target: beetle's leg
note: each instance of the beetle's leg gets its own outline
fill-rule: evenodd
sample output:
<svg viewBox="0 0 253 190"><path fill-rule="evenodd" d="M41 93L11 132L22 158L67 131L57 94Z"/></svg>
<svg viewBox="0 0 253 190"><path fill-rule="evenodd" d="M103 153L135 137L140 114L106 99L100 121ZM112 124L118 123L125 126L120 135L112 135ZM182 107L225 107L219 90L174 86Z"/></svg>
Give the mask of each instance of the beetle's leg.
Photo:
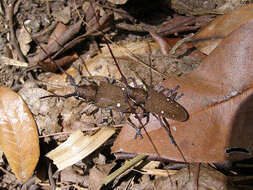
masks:
<svg viewBox="0 0 253 190"><path fill-rule="evenodd" d="M76 92L73 93L64 95L57 95L55 94L41 97L40 99L43 99L51 97L67 98L71 97L75 96L74 97L78 96L78 93Z"/></svg>
<svg viewBox="0 0 253 190"><path fill-rule="evenodd" d="M160 92L162 91L160 90L166 89L161 85L157 85L154 89L155 91ZM168 90L169 90L169 89L168 88Z"/></svg>
<svg viewBox="0 0 253 190"><path fill-rule="evenodd" d="M120 116L120 122L123 122L125 118L124 117L123 112L119 112Z"/></svg>
<svg viewBox="0 0 253 190"><path fill-rule="evenodd" d="M172 89L164 88L165 87L158 85L160 86L158 86L154 89L160 93L162 93L167 97L171 99L176 101L177 100L181 98L184 94L183 93L179 93L175 92L179 89L179 85L178 85Z"/></svg>
<svg viewBox="0 0 253 190"><path fill-rule="evenodd" d="M141 129L143 128L136 127L136 126L132 121L130 118L127 118L128 121L131 127L132 126L136 131L136 133L134 138L136 139L139 135L140 139L143 139L143 137L141 133Z"/></svg>
<svg viewBox="0 0 253 190"><path fill-rule="evenodd" d="M67 77L66 80L66 82L70 84L74 89L78 88L78 86L75 82L75 80L72 75L71 75L64 71L64 75L65 73Z"/></svg>
<svg viewBox="0 0 253 190"><path fill-rule="evenodd" d="M181 98L184 94L182 93L178 93L174 99L176 101Z"/></svg>
<svg viewBox="0 0 253 190"><path fill-rule="evenodd" d="M162 121L161 117L154 114L153 114L159 121L161 126L165 129L168 134L169 137L173 145L177 146L176 141L175 141L170 129L170 128L169 124L168 126L165 126L164 122Z"/></svg>
<svg viewBox="0 0 253 190"><path fill-rule="evenodd" d="M144 123L144 127L145 126L149 123L150 115L149 113L144 113L143 116L146 117L146 122Z"/></svg>
<svg viewBox="0 0 253 190"><path fill-rule="evenodd" d="M104 82L106 82L110 84L115 84L116 80L113 78L104 77Z"/></svg>
<svg viewBox="0 0 253 190"><path fill-rule="evenodd" d="M179 85L175 86L175 87L171 89L165 88L161 91L159 92L162 92L165 96L169 97L176 93L176 92L179 88Z"/></svg>
<svg viewBox="0 0 253 190"><path fill-rule="evenodd" d="M145 116L146 118L146 122L139 128L142 128L146 126L148 124L150 117L149 113L145 111L145 110L142 105L138 106L141 108L140 117L139 117L141 121Z"/></svg>
<svg viewBox="0 0 253 190"><path fill-rule="evenodd" d="M168 133L173 144L174 145L175 145L182 157L185 163L187 163L187 161L181 149L177 144L171 132L170 126L166 118L164 117L162 117L163 121L162 123L166 124L164 126L165 129ZM190 172L190 168L188 171ZM161 118L160 119L161 121Z"/></svg>

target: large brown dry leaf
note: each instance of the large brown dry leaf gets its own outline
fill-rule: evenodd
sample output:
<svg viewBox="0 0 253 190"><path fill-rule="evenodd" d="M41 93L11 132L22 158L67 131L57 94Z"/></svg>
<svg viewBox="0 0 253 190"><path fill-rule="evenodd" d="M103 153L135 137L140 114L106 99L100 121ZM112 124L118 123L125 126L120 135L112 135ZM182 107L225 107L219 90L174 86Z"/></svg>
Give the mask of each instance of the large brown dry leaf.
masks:
<svg viewBox="0 0 253 190"><path fill-rule="evenodd" d="M203 62L194 72L178 79L174 78L166 81L163 86L170 88L180 84L180 91L185 94L179 101L186 109L190 115L189 121L183 122L170 121L173 136L184 155L187 162L221 162L227 160L237 160L252 157L253 145L252 137L253 135L253 90L252 86L253 80L253 66L252 62L253 58L253 19L227 37ZM134 141L135 130L130 127L125 127L117 139L114 145L113 152L117 151L144 154L149 154L156 155L155 151L145 135L143 140L138 139ZM152 118L147 127L150 136L162 156L172 160L184 161L177 149L170 141L167 134L156 119ZM225 152L231 150L230 147L240 151L234 151L229 154ZM241 152L243 150L248 151L248 153Z"/></svg>
<svg viewBox="0 0 253 190"><path fill-rule="evenodd" d="M5 87L0 87L0 145L5 155L12 170L20 182L25 182L32 174L37 164L39 157L40 153L39 148L39 141L36 123L35 122L28 108L24 102L19 95L9 89Z"/></svg>
<svg viewBox="0 0 253 190"><path fill-rule="evenodd" d="M195 37L196 41L198 39L204 39L196 43L196 47L198 47L202 52L206 54L210 54L222 40L232 32L237 29L241 26L246 23L251 19L253 18L253 4L249 4L249 5L243 7L237 10L231 12L225 15L219 17L209 24L198 33ZM207 40L210 39L212 40Z"/></svg>

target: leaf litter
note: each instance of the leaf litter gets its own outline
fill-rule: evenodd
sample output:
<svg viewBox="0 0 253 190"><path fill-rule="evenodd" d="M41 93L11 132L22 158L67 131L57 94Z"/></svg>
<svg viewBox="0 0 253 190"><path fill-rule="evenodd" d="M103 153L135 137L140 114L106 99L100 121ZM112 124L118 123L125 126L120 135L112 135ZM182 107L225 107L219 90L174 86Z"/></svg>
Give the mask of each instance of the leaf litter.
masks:
<svg viewBox="0 0 253 190"><path fill-rule="evenodd" d="M160 82L165 79L163 85L170 88L175 87L178 83L181 87L180 91L184 92L185 96L178 101L193 115L187 123L182 123L170 122L173 130L173 135L179 144L186 144L190 142L198 144L197 141L190 140L186 137L193 138L197 131L199 132L198 137L203 133L203 128L196 128L200 125L213 129L213 125L217 126L225 118L221 117L225 111L229 115L235 115L238 120L235 125L243 125L241 120L245 121L243 114L249 112L248 108L237 116L230 108L238 109L234 106L250 95L244 92L250 86L242 82L241 87L238 81L250 81L250 76L239 74L251 69L246 65L243 70L238 70L240 66L231 64L224 65L225 69L218 67L218 63L222 62L222 58L207 58L198 66L204 56L197 57L188 63L177 56L165 56L161 55L156 44L152 43L148 40L140 40L143 42L125 43L125 45L112 47L116 55L126 76L137 78L138 84L142 84L140 78L144 78L145 82L150 84L150 72L153 76L153 85L157 85ZM82 131L94 128L100 115L92 109L89 116L85 114L80 115L81 108L86 107L86 103L81 103L73 98L66 100L55 98L41 100L40 97L50 94L41 88L42 86L51 92L64 95L74 89L68 88L57 88L65 83L65 75L61 76L52 74L47 75L44 73L43 81L32 81L38 84L25 87L19 92L23 97L34 115L40 134L45 135L42 140L47 143L47 148L51 150L66 140L68 136L60 135L62 131L70 134L73 130L82 127ZM96 162L94 158L97 154L96 152L87 158L67 168L61 172L63 174L68 169L67 175L81 176L84 179L76 183L73 178L67 182L56 180L56 186L64 188L84 188L97 189L102 187L97 184L108 174L113 172L109 171L115 166L102 161ZM195 181L189 181L187 177L187 171L185 167L169 178L165 178L163 183L158 176L155 180L151 180L148 176L141 177L142 183L138 184L133 181L124 180L126 176L134 176L136 170L132 169L115 180L113 185L114 189L126 187L132 184L132 189L143 189L147 187L158 188L156 187L172 188L179 188L192 189L196 186ZM105 48L102 48L102 53L86 62L88 70L94 75L100 75L112 77L116 79L120 79L119 75L113 65L112 59ZM209 162L224 161L224 154L216 154L211 158L212 151L207 151L196 153L198 146L193 150L194 144L182 151L190 162ZM220 189L233 189L225 183L228 180L226 176L220 177L217 171L209 168L202 174L203 166L200 167L199 189L205 189L208 187L202 186L203 177L215 183L207 185ZM228 151L225 155L229 155L225 159L239 160L251 156L239 151L246 150L251 150L246 139L238 144L238 139L242 134L237 131L238 135L230 139L236 144L220 149ZM131 140L121 141L130 148L135 145L133 153L138 153L137 148L143 148L145 154L150 153L151 145L146 143L146 139L145 135L142 141L133 139L134 135L134 131L128 125L128 132L124 134L125 126L119 136L128 136ZM156 137L164 140L163 147L156 143L156 139L153 139L158 149L165 153L170 151L169 160L175 160L179 159L175 149L168 140L168 136L156 131L154 134ZM209 144L211 148L216 149L212 147L213 141L223 143L229 139L229 136L220 141L218 134L224 135L222 130L211 132L210 136L217 136L217 140L209 139L203 134L204 145ZM232 98L233 104L227 106L228 110L218 106L218 111L209 112L205 115L206 106L219 105L230 101ZM149 129L160 126L152 117L148 127ZM229 82L230 77L226 75L226 69L233 68L229 71L236 79ZM50 184L42 180L38 185L44 189ZM223 50L221 54L225 54L225 47L230 43L226 42L219 50ZM214 172L213 177L206 177L209 170ZM224 76L226 76L223 84L216 86ZM82 75L89 75L85 67L82 71ZM74 71L75 79L79 80L79 74ZM190 179L196 179L196 173L193 173ZM185 44L182 44L177 52L181 51ZM214 70L210 67L204 67L204 65L213 65ZM227 121L231 121L232 116L227 118ZM203 150L213 150L208 147ZM182 176L182 182L177 176ZM151 64L152 68L150 69L150 60L152 60ZM197 66L199 68L191 73ZM113 160L106 158L107 162ZM230 53L229 58L234 57ZM206 77L208 82L204 84ZM182 76L176 79L175 76ZM104 167L106 172L102 172ZM180 138L185 139L181 142ZM235 75L237 69L239 72ZM58 84L54 86L57 80ZM194 168L189 171L195 171ZM136 176L134 181L138 180ZM210 132L204 131L205 134ZM210 71L213 75L209 75ZM108 120L104 118L102 121ZM153 131L149 134L153 135ZM184 133L188 133L187 137Z"/></svg>

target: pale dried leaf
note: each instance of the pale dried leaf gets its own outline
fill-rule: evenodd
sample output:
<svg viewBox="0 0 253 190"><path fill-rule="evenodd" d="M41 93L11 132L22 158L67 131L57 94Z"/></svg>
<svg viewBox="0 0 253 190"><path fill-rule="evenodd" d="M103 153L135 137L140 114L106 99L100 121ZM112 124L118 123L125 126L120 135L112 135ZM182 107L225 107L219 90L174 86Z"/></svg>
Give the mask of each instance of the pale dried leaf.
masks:
<svg viewBox="0 0 253 190"><path fill-rule="evenodd" d="M32 174L37 164L39 157L40 153L39 148L39 141L36 123L35 122L27 106L19 95L9 89L5 87L0 87L0 145L5 155L12 170L20 182L25 182Z"/></svg>
<svg viewBox="0 0 253 190"><path fill-rule="evenodd" d="M94 135L92 136L84 136L80 129L72 133L68 139L68 140L63 143L55 149L49 152L46 156L53 160L54 164L56 165L59 170L63 170L65 168L74 164L87 156L94 151L113 135L115 133L115 129L113 128L108 127L104 127Z"/></svg>
<svg viewBox="0 0 253 190"><path fill-rule="evenodd" d="M151 169L158 168L159 164L160 166L160 161L151 161L145 165L142 169L142 170L145 169Z"/></svg>
<svg viewBox="0 0 253 190"><path fill-rule="evenodd" d="M141 169L145 172L142 172L142 174L154 175L159 176L168 177L170 175L174 175L179 171L175 170L171 170L155 169Z"/></svg>
<svg viewBox="0 0 253 190"><path fill-rule="evenodd" d="M30 34L26 31L30 29L28 27L27 30L23 27L25 26L23 26L20 31L20 34L18 35L18 39L20 46L20 48L23 54L26 55L28 54L26 53L28 53L30 49L30 44L28 43L32 42L32 39L30 35Z"/></svg>
<svg viewBox="0 0 253 190"><path fill-rule="evenodd" d="M168 177L168 175L173 175L177 173L179 171L177 170L172 170L156 169L159 167L160 163L160 161L151 161L146 164L146 165L142 167L140 173L148 175L154 175ZM144 163L139 163L142 164Z"/></svg>
<svg viewBox="0 0 253 190"><path fill-rule="evenodd" d="M0 64L9 65L24 67L27 67L28 65L28 63L19 61L14 59L9 58L4 56L0 56Z"/></svg>

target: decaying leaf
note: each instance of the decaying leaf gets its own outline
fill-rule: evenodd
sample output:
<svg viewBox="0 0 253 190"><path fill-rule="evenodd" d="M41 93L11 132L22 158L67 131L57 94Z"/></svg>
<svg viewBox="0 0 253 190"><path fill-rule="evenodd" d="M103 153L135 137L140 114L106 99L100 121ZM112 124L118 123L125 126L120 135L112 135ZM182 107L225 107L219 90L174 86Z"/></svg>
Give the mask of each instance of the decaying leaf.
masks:
<svg viewBox="0 0 253 190"><path fill-rule="evenodd" d="M246 23L251 19L253 18L253 4L249 4L249 5L243 7L237 10L231 12L225 15L221 16L217 18L201 30L195 37L196 40L200 40L200 41L196 43L196 48L197 47L204 53L208 55L209 54L213 51L220 42L232 32L237 29L241 26Z"/></svg>
<svg viewBox="0 0 253 190"><path fill-rule="evenodd" d="M69 6L62 8L61 11L53 12L53 16L56 18L54 19L60 22L64 22L62 23L66 24L70 21L71 17L71 10Z"/></svg>
<svg viewBox="0 0 253 190"><path fill-rule="evenodd" d="M94 135L92 136L84 136L80 129L71 134L69 138L63 143L55 149L49 152L46 156L52 160L59 170L63 170L65 168L74 164L87 156L94 151L113 135L115 133L115 129L113 128L108 127L104 127Z"/></svg>
<svg viewBox="0 0 253 190"><path fill-rule="evenodd" d="M169 121L173 136L184 155L187 162L222 162L228 160L238 160L252 157L253 147L252 137L253 135L253 90L252 86L253 82L253 66L252 62L253 58L253 20L250 21L235 31L220 43L220 45L207 57L195 71L180 78L172 78L163 83L164 87L171 89L177 85L181 86L179 90L185 94L178 102L185 107L190 116L189 121L183 122ZM124 127L114 144L113 151L156 155L148 139L143 132L144 139L134 139L135 130L130 127ZM177 148L173 145L164 129L160 127L160 123L156 118L152 117L150 122L146 127L153 141L162 157L177 161L184 161Z"/></svg>
<svg viewBox="0 0 253 190"><path fill-rule="evenodd" d="M36 123L35 122L27 106L19 95L9 89L5 87L0 87L0 145L5 155L12 170L20 182L25 182L32 174L37 164L39 157L40 153L39 148L39 141Z"/></svg>
<svg viewBox="0 0 253 190"><path fill-rule="evenodd" d="M229 184L227 177L215 169L205 165L201 165L198 171L195 165L191 165L190 168L190 177L189 174L188 168L184 168L177 172L176 174L166 178L159 178L155 180L154 185L154 189L158 189L165 190L165 189L176 190L180 189L195 190L196 186L195 177L199 176L198 179L198 189L201 190L235 190L238 188L233 187L232 184ZM199 172L199 175L196 173Z"/></svg>

